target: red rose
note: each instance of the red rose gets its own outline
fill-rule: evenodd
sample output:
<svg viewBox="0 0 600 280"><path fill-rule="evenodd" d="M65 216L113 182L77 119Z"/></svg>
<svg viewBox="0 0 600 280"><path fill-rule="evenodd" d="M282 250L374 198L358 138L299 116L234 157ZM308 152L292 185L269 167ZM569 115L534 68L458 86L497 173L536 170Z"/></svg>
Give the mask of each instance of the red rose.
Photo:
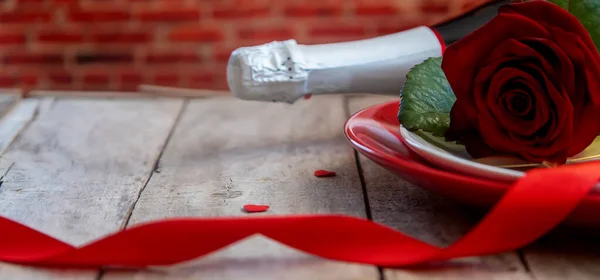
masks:
<svg viewBox="0 0 600 280"><path fill-rule="evenodd" d="M563 164L566 159L579 153L591 144L600 131L600 56L588 33L576 17L557 5L544 1L532 1L505 5L500 8L497 17L460 41L450 46L443 56L442 68L457 98L451 112L451 124L446 136L449 140L460 140L473 157L507 154L517 155L532 162L550 161Z"/></svg>

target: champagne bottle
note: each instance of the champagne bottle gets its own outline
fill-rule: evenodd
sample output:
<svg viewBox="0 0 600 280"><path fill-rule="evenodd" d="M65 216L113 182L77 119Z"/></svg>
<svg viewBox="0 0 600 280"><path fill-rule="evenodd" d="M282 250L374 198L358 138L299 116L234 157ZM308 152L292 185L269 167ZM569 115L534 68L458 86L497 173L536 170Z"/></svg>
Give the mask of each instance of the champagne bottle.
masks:
<svg viewBox="0 0 600 280"><path fill-rule="evenodd" d="M411 68L429 58L441 56L446 46L462 38L490 20L496 15L499 6L509 3L511 0L492 0L463 15L430 27L422 26L393 34L368 39L327 44L309 45L298 44L295 40L277 41L257 46L241 47L232 52L227 69L227 77L229 88L235 97L246 100L267 101L293 103L306 95L355 93L398 94Z"/></svg>
<svg viewBox="0 0 600 280"><path fill-rule="evenodd" d="M437 30L445 44L449 45L461 39L480 27L497 15L498 8L503 5L510 3L512 0L491 0L467 13L432 26L432 29Z"/></svg>

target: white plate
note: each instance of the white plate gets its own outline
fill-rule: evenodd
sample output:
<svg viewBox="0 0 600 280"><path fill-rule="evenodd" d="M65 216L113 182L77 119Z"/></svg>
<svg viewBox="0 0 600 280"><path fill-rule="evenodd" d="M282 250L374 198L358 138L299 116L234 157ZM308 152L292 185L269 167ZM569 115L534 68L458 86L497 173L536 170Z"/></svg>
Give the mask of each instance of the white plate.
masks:
<svg viewBox="0 0 600 280"><path fill-rule="evenodd" d="M400 125L400 132L409 148L431 163L447 170L450 170L482 178L503 181L514 181L522 177L525 173L521 171L513 170L481 163L471 160L465 149L448 146L448 149L454 148L452 153L433 144L426 140L418 134L409 131Z"/></svg>
<svg viewBox="0 0 600 280"><path fill-rule="evenodd" d="M549 166L527 162L516 157L506 156L497 156L478 159L474 159L469 155L464 146L456 144L452 142L447 142L441 137L435 137L428 133L419 131L411 132L400 124L400 133L409 148L431 163L447 170L451 170L465 174L494 180L507 181L513 181L525 175L525 171L534 168L548 168ZM566 160L568 164L579 163L589 161L600 160L600 136L598 136L591 145L579 154Z"/></svg>

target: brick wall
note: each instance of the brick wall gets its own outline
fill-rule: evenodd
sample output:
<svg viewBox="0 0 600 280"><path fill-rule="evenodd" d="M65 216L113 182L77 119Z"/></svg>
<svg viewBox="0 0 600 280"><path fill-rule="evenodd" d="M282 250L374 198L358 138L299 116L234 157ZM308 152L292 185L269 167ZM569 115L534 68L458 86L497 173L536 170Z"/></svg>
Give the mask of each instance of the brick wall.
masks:
<svg viewBox="0 0 600 280"><path fill-rule="evenodd" d="M297 39L300 43L311 44L360 39L399 31L422 24L432 24L474 6L483 0L222 0L0 0L0 88L15 87L43 89L96 90L116 90L133 91L139 83L207 89L226 89L225 74L226 62L231 51L239 46L259 44L274 40Z"/></svg>

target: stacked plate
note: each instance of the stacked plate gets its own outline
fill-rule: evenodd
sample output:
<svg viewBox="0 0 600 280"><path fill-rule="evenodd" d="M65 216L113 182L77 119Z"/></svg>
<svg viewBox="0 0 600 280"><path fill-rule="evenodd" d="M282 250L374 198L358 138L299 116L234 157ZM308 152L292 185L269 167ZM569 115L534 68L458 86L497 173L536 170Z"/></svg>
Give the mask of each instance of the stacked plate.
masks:
<svg viewBox="0 0 600 280"><path fill-rule="evenodd" d="M420 131L412 132L405 129L397 120L399 100L370 107L355 114L346 122L345 133L352 146L366 157L415 185L422 187L459 201L477 206L490 207L497 202L516 180L525 175L526 171L533 168L551 168L548 166L529 163L514 157L493 157L474 160L466 151L464 147ZM600 186L598 186L569 218L567 224L582 226L596 226L600 225L600 209ZM595 143L579 155L568 160L570 164L600 159L600 137Z"/></svg>

